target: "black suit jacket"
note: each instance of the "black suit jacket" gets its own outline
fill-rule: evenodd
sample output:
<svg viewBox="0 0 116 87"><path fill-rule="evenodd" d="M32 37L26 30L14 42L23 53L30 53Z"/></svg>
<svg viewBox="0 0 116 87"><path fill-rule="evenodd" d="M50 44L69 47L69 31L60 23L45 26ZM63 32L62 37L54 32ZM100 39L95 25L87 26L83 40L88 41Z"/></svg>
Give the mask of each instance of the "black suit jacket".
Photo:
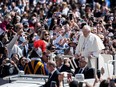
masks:
<svg viewBox="0 0 116 87"><path fill-rule="evenodd" d="M55 81L57 85L57 87L59 87L58 75L60 74L58 70L56 70L52 75L49 79L48 77L48 81L45 83L44 87L50 87L52 81Z"/></svg>
<svg viewBox="0 0 116 87"><path fill-rule="evenodd" d="M68 66L63 64L60 70L58 71L61 72L71 72L71 67Z"/></svg>
<svg viewBox="0 0 116 87"><path fill-rule="evenodd" d="M94 78L95 72L94 68L90 68L87 66L86 66L82 73L83 74L84 74L85 79ZM80 69L81 68L77 68L75 71L75 74L79 74L78 73Z"/></svg>

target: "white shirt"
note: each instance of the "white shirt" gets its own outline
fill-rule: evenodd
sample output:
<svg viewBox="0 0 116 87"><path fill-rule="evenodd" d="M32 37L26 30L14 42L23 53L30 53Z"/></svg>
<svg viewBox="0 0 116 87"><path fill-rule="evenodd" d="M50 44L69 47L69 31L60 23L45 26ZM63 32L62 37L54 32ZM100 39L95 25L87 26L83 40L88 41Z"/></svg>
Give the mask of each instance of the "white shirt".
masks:
<svg viewBox="0 0 116 87"><path fill-rule="evenodd" d="M57 68L60 70L62 68L63 64L59 67Z"/></svg>
<svg viewBox="0 0 116 87"><path fill-rule="evenodd" d="M63 37L64 36L60 35L54 40L54 45L58 43L59 43L59 42Z"/></svg>
<svg viewBox="0 0 116 87"><path fill-rule="evenodd" d="M62 12L63 15L67 15L69 10L69 8L67 7L63 9Z"/></svg>
<svg viewBox="0 0 116 87"><path fill-rule="evenodd" d="M14 53L16 53L20 56L18 57L22 57L23 56L22 51L19 47L18 45L14 44L14 45L10 52L10 56Z"/></svg>
<svg viewBox="0 0 116 87"><path fill-rule="evenodd" d="M56 68L51 72L52 76L53 74L56 70Z"/></svg>

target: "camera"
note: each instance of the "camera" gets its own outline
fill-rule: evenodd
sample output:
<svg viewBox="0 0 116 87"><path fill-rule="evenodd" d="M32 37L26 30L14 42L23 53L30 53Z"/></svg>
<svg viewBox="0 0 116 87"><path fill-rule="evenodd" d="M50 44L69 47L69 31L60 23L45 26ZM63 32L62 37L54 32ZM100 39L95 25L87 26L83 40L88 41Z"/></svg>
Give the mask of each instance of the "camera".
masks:
<svg viewBox="0 0 116 87"><path fill-rule="evenodd" d="M14 67L15 68L10 62L10 60L7 60L5 65L4 63L4 65L0 67L1 68L0 73L1 71L0 76L0 77L4 77L9 75L13 75L14 71Z"/></svg>
<svg viewBox="0 0 116 87"><path fill-rule="evenodd" d="M12 61L13 60L11 60L8 58L7 58L3 60L2 66L0 66L0 77L3 77L16 74L18 73L18 71L16 67Z"/></svg>

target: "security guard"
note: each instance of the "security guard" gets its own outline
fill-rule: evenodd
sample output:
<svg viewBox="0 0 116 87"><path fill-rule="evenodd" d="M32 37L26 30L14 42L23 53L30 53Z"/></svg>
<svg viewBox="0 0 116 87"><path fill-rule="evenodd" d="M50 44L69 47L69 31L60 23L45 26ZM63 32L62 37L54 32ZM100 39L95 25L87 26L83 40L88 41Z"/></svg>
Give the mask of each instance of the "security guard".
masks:
<svg viewBox="0 0 116 87"><path fill-rule="evenodd" d="M46 75L44 65L41 61L42 53L41 48L37 47L39 48L34 48L31 53L30 56L31 60L26 66L24 70L25 72L25 74L41 74Z"/></svg>

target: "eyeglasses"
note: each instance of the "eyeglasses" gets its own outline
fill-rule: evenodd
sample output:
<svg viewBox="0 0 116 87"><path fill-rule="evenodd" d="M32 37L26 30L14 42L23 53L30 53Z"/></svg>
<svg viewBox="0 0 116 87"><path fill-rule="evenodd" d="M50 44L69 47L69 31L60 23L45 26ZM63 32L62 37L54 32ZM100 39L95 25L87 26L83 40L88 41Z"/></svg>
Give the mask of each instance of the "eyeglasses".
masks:
<svg viewBox="0 0 116 87"><path fill-rule="evenodd" d="M56 48L54 47L52 48L50 49L52 50L56 50Z"/></svg>

